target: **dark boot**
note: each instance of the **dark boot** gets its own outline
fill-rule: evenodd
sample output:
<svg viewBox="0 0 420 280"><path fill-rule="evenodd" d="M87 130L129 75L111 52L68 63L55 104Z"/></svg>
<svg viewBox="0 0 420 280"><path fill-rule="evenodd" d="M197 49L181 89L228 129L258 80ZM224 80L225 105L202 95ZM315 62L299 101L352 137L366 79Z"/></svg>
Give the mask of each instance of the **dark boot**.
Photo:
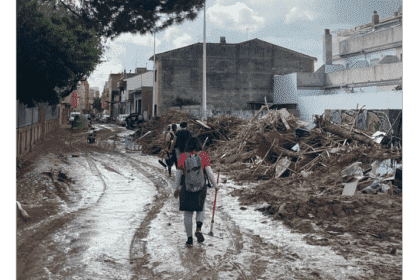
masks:
<svg viewBox="0 0 420 280"><path fill-rule="evenodd" d="M193 238L192 237L188 237L188 239L186 243L186 246L189 247L193 246Z"/></svg>
<svg viewBox="0 0 420 280"><path fill-rule="evenodd" d="M197 222L197 226L196 230L195 235L197 239L197 242L201 243L205 241L203 234L201 232L202 222Z"/></svg>

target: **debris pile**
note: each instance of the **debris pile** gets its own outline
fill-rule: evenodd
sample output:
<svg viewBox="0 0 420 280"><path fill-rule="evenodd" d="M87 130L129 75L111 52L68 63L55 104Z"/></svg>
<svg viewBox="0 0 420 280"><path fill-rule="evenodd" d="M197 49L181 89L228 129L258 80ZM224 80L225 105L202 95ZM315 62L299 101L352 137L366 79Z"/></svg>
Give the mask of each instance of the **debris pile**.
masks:
<svg viewBox="0 0 420 280"><path fill-rule="evenodd" d="M316 128L308 129L309 123L298 119L286 109L274 110L268 110L267 114L258 118L269 106L263 106L258 113L248 120L243 120L235 116L210 118L205 122L194 119L191 115L175 110L169 112L160 118L146 122L142 128L136 132L137 137L144 136L140 141L145 153L156 154L161 151L164 141L164 132L169 124L185 121L189 122L189 129L193 135L199 137L203 144L207 138L205 150L210 156L217 170L238 181L280 180L281 184L292 184L305 181L318 185L318 189L325 194L345 194L353 195L356 190L365 193L373 193L389 191L389 182L395 182L396 167L402 158L402 149L393 147L389 149L382 143L386 138L386 133L376 133L372 135L354 128L354 122L337 125L325 120L321 117L316 117ZM388 174L375 175L374 163L378 165L385 160L393 167L388 170ZM394 188L395 193L400 191ZM144 135L147 131L149 135Z"/></svg>
<svg viewBox="0 0 420 280"><path fill-rule="evenodd" d="M210 146L213 148L218 145L216 143L222 140L228 140L236 135L231 133L232 130L239 125L245 123L245 121L239 118L232 116L221 116L217 118L208 119L206 123L197 120L190 114L176 110L170 110L161 117L153 119L147 122L143 123L134 135L134 141L138 141L142 146L142 152L150 154L156 154L160 153L164 144L164 138L165 136L163 132L167 130L168 125L184 122L184 121L188 123L188 129L194 137L198 137L203 144L207 137L208 139L205 146ZM144 134L149 133L148 136Z"/></svg>

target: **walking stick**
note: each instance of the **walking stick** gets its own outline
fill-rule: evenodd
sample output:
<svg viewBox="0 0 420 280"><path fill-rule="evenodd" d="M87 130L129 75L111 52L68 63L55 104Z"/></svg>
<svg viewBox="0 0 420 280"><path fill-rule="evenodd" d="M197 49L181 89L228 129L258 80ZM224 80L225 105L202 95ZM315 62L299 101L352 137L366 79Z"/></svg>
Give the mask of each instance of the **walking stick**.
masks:
<svg viewBox="0 0 420 280"><path fill-rule="evenodd" d="M213 231L214 219L215 205L216 203L217 189L215 193L215 198L213 210L213 214L211 222L211 229L209 233L210 236L214 236ZM219 177L220 173L219 175L218 173L217 183L218 185Z"/></svg>

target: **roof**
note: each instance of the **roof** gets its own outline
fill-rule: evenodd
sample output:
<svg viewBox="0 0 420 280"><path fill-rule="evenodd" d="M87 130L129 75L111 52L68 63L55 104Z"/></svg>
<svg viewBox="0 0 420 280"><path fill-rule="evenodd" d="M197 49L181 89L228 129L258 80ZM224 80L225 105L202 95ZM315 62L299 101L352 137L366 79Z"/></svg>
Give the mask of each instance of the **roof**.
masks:
<svg viewBox="0 0 420 280"><path fill-rule="evenodd" d="M350 29L342 30L338 30L335 32L331 32L336 34L339 37L350 37L355 36L359 34L364 34L370 32L371 32L373 27L372 22L369 23L360 25ZM398 24L402 19L402 14L397 15L399 16L393 16L385 17L380 19L379 23L374 26L377 27L385 25L395 23L393 24ZM393 27L395 26L391 26L389 27Z"/></svg>
<svg viewBox="0 0 420 280"><path fill-rule="evenodd" d="M239 43L235 43L231 44L223 43L223 45L238 45L246 43L253 41L259 41L264 42L264 43L273 45L279 48L293 53L302 56L306 57L315 61L317 61L317 59L316 57L312 57L299 52L282 47L256 38L251 40L241 42ZM168 54L172 52L177 51L184 49L189 48L196 45L201 45L204 43L197 43L183 47L175 49L160 53L154 55L157 57L159 57L163 55ZM206 43L206 45L222 45L219 43ZM148 59L152 61L154 60L153 57L155 56L152 56Z"/></svg>

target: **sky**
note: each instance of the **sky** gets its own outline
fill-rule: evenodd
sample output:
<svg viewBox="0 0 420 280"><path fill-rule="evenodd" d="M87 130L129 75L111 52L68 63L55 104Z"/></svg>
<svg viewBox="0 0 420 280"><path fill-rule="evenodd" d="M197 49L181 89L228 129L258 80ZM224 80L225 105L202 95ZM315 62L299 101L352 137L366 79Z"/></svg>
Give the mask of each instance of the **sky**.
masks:
<svg viewBox="0 0 420 280"><path fill-rule="evenodd" d="M336 30L353 28L359 25L369 23L371 19L372 12L376 10L381 18L391 16L393 12L398 10L403 0L368 1L363 0L207 0L206 5L206 42L215 43L220 42L220 37L225 36L227 43L238 43L256 38L315 57L319 60L315 64L315 70L323 65L322 44L322 38L324 29ZM134 72L136 67L145 67L149 70L153 70L153 61L148 60L153 55L154 41L151 35L142 36L125 33L113 40L109 40L105 43L109 48L104 55L106 62L99 65L88 79L90 86L99 86L101 94L110 73L119 73L124 70ZM156 53L164 52L203 41L203 12L202 10L196 20L173 26L156 35Z"/></svg>

